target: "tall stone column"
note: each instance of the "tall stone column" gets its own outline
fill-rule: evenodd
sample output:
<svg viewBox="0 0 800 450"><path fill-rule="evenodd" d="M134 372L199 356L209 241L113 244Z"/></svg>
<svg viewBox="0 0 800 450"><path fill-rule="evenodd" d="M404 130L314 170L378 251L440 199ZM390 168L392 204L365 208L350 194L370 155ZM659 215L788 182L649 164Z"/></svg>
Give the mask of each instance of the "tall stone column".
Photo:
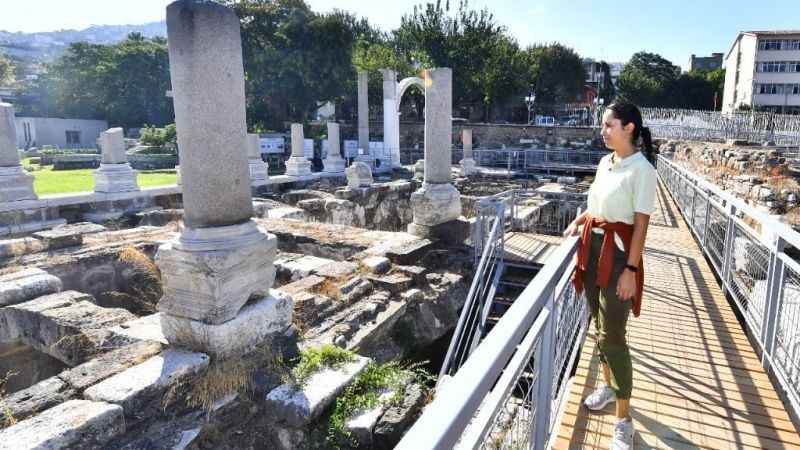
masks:
<svg viewBox="0 0 800 450"><path fill-rule="evenodd" d="M390 69L380 69L383 76L383 110L384 152L390 156L391 167L396 168L400 168L399 137L399 119L397 111L397 93L398 89L397 76L395 71Z"/></svg>
<svg viewBox="0 0 800 450"><path fill-rule="evenodd" d="M327 122L328 146L328 153L325 160L323 161L324 167L324 171L330 173L340 173L345 171L345 160L342 158L340 148L340 131L339 124L334 122Z"/></svg>
<svg viewBox="0 0 800 450"><path fill-rule="evenodd" d="M410 233L426 237L437 234L436 226L458 219L461 214L460 193L451 183L452 99L452 71L449 67L425 70L424 76L426 111L425 118L424 180L422 187L411 195L411 203L413 214L413 223L408 226Z"/></svg>
<svg viewBox="0 0 800 450"><path fill-rule="evenodd" d="M0 203L37 199L33 186L34 178L23 169L18 151L14 114L14 107L7 103L0 103Z"/></svg>
<svg viewBox="0 0 800 450"><path fill-rule="evenodd" d="M472 129L462 129L462 137L463 157L460 163L462 176L468 176L475 172L475 168L476 164L473 158Z"/></svg>
<svg viewBox="0 0 800 450"><path fill-rule="evenodd" d="M263 160L261 156L259 136L258 134L247 134L247 146L248 162L251 186L257 187L266 184L268 177L268 166Z"/></svg>
<svg viewBox="0 0 800 450"><path fill-rule="evenodd" d="M369 154L369 115L368 92L368 73L365 71L359 71L357 74L358 128L358 142L359 148L363 150L364 155Z"/></svg>
<svg viewBox="0 0 800 450"><path fill-rule="evenodd" d="M158 305L164 335L171 344L223 357L244 353L271 334L285 331L291 323L291 299L270 290L275 276L274 262L277 238L257 226L253 220L247 154L243 150L246 138L244 83L239 19L231 9L213 2L194 0L178 0L167 6L167 25L170 67L183 184L184 228L179 237L159 247L155 260L161 270L164 294Z"/></svg>
<svg viewBox="0 0 800 450"><path fill-rule="evenodd" d="M304 151L304 137L302 124L291 124L291 156L286 162L286 175L297 177L306 177L311 175L311 164L305 156Z"/></svg>
<svg viewBox="0 0 800 450"><path fill-rule="evenodd" d="M101 134L98 140L102 152L100 168L94 172L95 192L102 193L131 192L140 190L137 180L137 173L130 165L127 160L125 142L122 128L117 127L109 129Z"/></svg>

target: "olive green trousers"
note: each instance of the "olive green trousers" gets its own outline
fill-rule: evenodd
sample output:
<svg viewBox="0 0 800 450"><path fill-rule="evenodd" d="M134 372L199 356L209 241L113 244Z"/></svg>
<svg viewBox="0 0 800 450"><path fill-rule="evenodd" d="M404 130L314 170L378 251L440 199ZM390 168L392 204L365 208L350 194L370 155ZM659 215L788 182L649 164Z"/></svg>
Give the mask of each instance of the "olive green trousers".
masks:
<svg viewBox="0 0 800 450"><path fill-rule="evenodd" d="M626 254L615 245L614 264L607 288L598 288L596 284L598 262L603 239L603 235L593 232L591 247L587 270L583 273L583 284L586 297L595 326L597 341L601 362L607 364L610 370L610 387L615 391L617 399L629 399L632 391L632 367L630 354L626 339L626 327L632 304L632 300L621 301L616 294L617 283L627 261Z"/></svg>

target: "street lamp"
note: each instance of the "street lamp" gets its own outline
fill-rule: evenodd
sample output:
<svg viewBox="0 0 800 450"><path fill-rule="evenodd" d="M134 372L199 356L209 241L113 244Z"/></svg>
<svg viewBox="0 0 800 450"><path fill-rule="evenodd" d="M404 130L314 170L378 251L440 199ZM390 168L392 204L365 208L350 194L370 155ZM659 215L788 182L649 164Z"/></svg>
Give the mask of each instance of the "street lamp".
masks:
<svg viewBox="0 0 800 450"><path fill-rule="evenodd" d="M524 97L528 110L528 118L527 123L530 124L531 122L531 113L535 102L535 98L536 96L533 88L532 86L530 92L528 96Z"/></svg>

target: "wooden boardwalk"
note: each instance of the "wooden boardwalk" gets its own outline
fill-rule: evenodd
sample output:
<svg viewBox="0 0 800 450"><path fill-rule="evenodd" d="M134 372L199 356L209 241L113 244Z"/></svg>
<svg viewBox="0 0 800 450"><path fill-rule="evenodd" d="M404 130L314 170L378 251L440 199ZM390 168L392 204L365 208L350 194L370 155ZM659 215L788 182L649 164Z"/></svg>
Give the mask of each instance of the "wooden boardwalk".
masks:
<svg viewBox="0 0 800 450"><path fill-rule="evenodd" d="M628 324L628 338L633 362L634 380L631 413L636 428L635 448L702 449L800 449L800 437L721 290L710 267L667 191L660 185L657 199L658 207L651 220L645 251L646 275L642 312L639 318L631 317ZM554 445L556 449L609 448L615 422L613 404L597 414L581 406L581 400L593 390L600 379L597 353L591 324Z"/></svg>

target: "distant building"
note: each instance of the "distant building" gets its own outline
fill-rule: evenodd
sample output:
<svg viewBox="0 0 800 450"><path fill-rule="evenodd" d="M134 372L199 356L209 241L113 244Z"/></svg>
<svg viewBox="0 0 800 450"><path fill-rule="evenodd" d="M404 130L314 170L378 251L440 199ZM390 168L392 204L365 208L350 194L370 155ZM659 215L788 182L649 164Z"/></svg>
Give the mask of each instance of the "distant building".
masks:
<svg viewBox="0 0 800 450"><path fill-rule="evenodd" d="M712 53L711 57L698 57L692 53L689 66L690 71L699 70L714 70L722 68L723 58L723 53Z"/></svg>
<svg viewBox="0 0 800 450"><path fill-rule="evenodd" d="M45 145L54 146L61 148L96 148L96 140L102 132L108 130L108 123L103 120L69 119L33 117L15 117L15 123L17 138L17 144L19 148L41 147Z"/></svg>
<svg viewBox="0 0 800 450"><path fill-rule="evenodd" d="M739 32L725 58L726 73L722 109L725 114L743 107L749 107L789 114L800 114L800 30L794 31L757 31Z"/></svg>
<svg viewBox="0 0 800 450"><path fill-rule="evenodd" d="M624 68L625 64L623 63L609 63L610 69L611 80L614 87L618 89L618 84L621 73Z"/></svg>

